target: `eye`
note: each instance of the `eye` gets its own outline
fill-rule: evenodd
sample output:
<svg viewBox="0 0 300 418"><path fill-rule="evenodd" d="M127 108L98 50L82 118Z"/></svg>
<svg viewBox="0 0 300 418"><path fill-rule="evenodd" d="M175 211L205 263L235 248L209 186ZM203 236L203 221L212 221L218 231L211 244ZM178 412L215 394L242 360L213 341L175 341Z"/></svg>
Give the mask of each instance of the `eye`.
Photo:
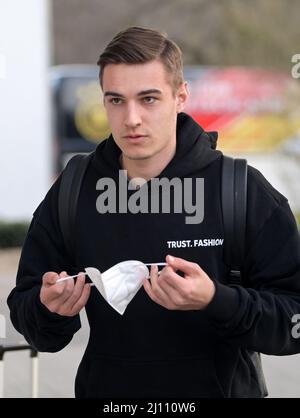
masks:
<svg viewBox="0 0 300 418"><path fill-rule="evenodd" d="M151 96L146 96L148 97L144 97L143 100L146 104L152 104L157 100L156 98Z"/></svg>
<svg viewBox="0 0 300 418"><path fill-rule="evenodd" d="M116 98L118 97L110 99L110 103L112 103L114 105L118 105L122 103L122 99L120 98Z"/></svg>

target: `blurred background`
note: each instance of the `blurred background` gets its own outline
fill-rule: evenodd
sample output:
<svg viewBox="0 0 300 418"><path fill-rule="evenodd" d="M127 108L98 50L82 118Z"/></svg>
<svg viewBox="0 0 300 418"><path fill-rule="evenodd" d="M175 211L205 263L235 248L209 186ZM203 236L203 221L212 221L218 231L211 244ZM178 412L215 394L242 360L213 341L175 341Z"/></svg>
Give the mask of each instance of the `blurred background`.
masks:
<svg viewBox="0 0 300 418"><path fill-rule="evenodd" d="M191 96L186 112L193 116L206 130L219 132L218 148L227 154L248 159L248 163L258 168L273 185L288 198L296 218L300 221L300 57L299 30L300 4L298 0L227 0L223 2L216 0L77 0L0 0L0 287L0 344L19 343L22 339L9 324L6 297L13 286L21 247L32 213L72 154L90 152L109 132L102 101L96 63L101 52L116 33L129 26L140 25L164 31L182 48L185 67L184 72L189 85ZM73 383L76 370L88 338L86 319L82 314L83 326L70 345L59 354L40 354L40 375L39 397L56 397L73 396ZM300 368L298 355L286 357L263 356L270 397L300 397ZM29 373L30 362L27 353L6 353L4 396L30 396Z"/></svg>

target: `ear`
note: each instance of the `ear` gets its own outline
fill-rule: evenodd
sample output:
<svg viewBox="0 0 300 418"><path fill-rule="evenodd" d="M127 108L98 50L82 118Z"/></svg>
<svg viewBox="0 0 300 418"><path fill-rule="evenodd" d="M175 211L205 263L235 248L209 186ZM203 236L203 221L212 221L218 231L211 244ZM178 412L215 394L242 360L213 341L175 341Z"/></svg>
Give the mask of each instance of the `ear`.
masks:
<svg viewBox="0 0 300 418"><path fill-rule="evenodd" d="M179 113L183 111L186 103L188 99L189 95L189 91L187 82L184 82L179 88L176 94L176 112Z"/></svg>

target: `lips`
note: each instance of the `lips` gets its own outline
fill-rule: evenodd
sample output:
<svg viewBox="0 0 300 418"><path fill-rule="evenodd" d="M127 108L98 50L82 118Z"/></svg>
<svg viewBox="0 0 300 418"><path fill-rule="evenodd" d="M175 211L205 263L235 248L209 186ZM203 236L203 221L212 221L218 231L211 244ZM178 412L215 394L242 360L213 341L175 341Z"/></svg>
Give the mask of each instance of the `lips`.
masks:
<svg viewBox="0 0 300 418"><path fill-rule="evenodd" d="M133 139L137 138L146 137L146 135L139 134L135 134L133 135L129 135L123 136L126 138Z"/></svg>
<svg viewBox="0 0 300 418"><path fill-rule="evenodd" d="M144 140L147 136L145 135L127 135L129 136L124 136L124 140L125 139L130 142L139 142Z"/></svg>

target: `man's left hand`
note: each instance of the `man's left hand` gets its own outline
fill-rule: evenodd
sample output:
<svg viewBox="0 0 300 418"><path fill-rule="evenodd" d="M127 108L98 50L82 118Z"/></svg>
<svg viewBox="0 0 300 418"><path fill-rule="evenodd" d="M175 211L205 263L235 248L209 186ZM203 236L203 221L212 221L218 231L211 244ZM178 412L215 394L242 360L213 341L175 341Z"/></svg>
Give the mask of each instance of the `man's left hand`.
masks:
<svg viewBox="0 0 300 418"><path fill-rule="evenodd" d="M143 285L146 292L153 301L170 310L204 310L213 298L215 291L215 286L213 282L205 272L198 264L184 260L184 259L168 255L166 258L167 264L158 276L158 267L152 264L150 275L151 282L147 279L144 280ZM175 273L178 269L184 273L184 278Z"/></svg>

